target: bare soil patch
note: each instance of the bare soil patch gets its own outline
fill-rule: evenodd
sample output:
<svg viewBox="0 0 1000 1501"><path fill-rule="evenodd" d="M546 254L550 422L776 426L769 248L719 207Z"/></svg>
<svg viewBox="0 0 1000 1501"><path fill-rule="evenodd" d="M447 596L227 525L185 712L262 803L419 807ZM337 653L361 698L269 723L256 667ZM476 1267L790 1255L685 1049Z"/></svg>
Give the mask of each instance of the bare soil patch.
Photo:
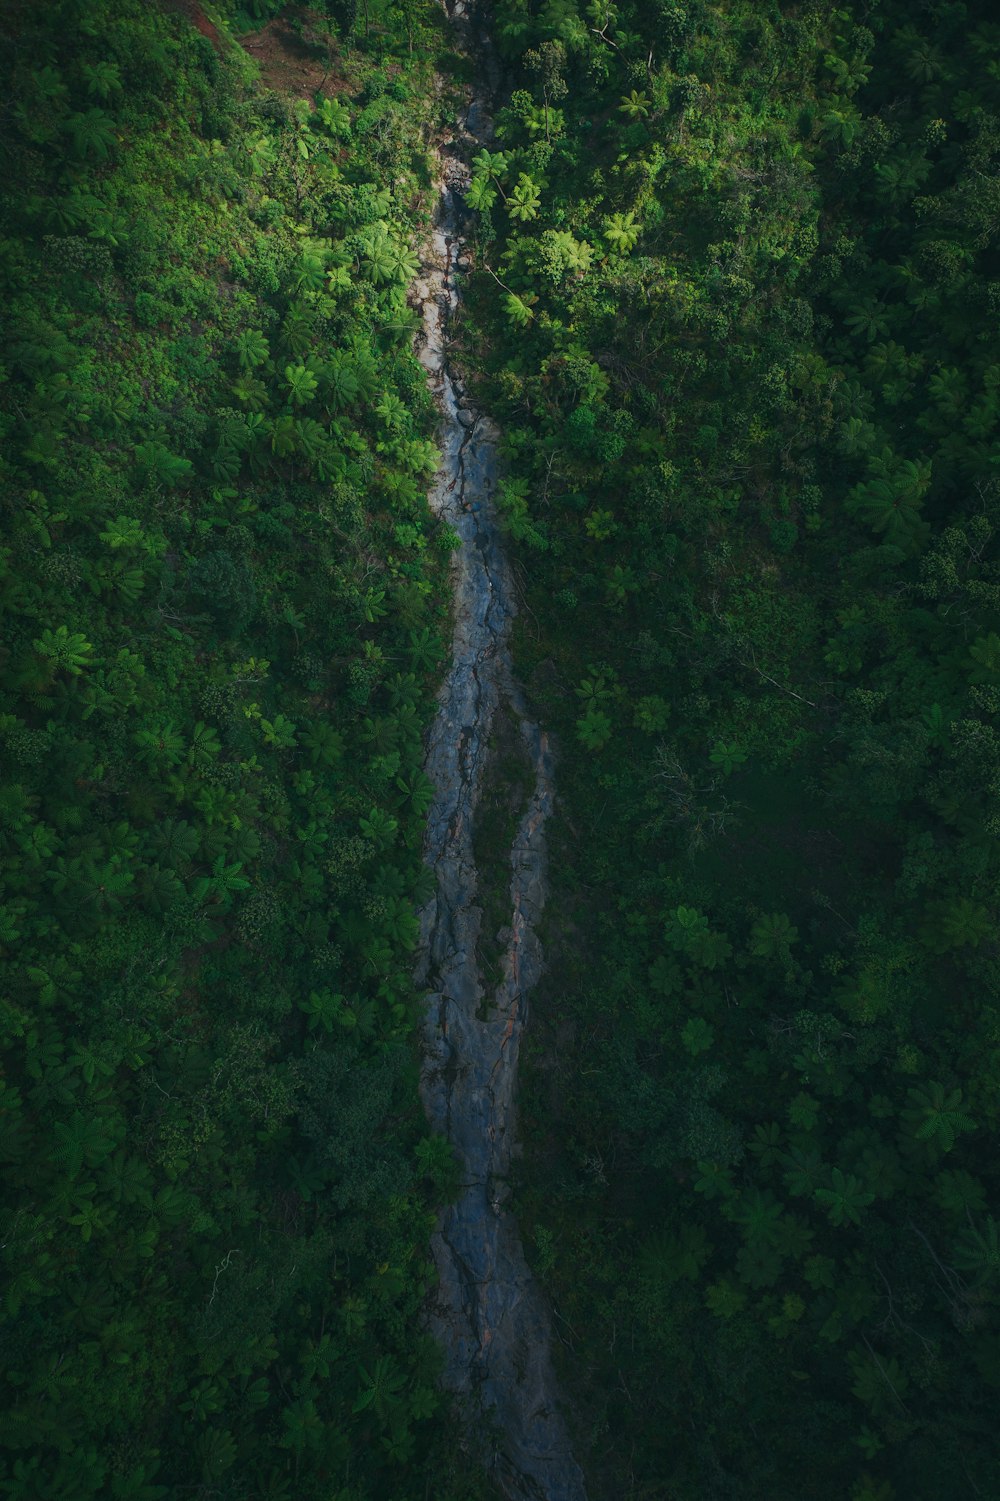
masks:
<svg viewBox="0 0 1000 1501"><path fill-rule="evenodd" d="M354 92L354 87L345 76L336 50L328 44L321 17L308 9L291 7L256 32L245 35L240 40L245 51L259 63L263 83L276 92L296 98L311 99L318 95L333 98Z"/></svg>
<svg viewBox="0 0 1000 1501"><path fill-rule="evenodd" d="M198 31L209 39L216 51L221 52L223 48L223 41L217 28L207 17L197 0L164 0L168 8L188 18Z"/></svg>

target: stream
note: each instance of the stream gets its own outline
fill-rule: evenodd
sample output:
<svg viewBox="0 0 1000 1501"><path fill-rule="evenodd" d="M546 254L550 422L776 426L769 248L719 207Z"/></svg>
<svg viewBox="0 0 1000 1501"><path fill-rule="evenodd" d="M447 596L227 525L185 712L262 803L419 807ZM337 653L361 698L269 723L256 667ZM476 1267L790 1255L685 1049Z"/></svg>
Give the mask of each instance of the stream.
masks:
<svg viewBox="0 0 1000 1501"><path fill-rule="evenodd" d="M517 598L494 503L498 432L472 404L450 361L448 327L460 298L459 284L470 263L461 231L470 157L493 139L488 102L497 74L492 52L463 0L447 0L459 50L475 55L486 80L475 85L461 125L439 148L439 204L414 291L424 318L416 349L441 412L441 467L430 495L431 507L461 538L453 556L454 623L452 657L427 742L426 771L434 786L424 855L435 876L435 893L422 913L417 981L428 994L420 1091L431 1126L449 1140L460 1163L460 1196L442 1212L431 1244L439 1281L428 1312L429 1326L445 1352L444 1384L459 1400L469 1420L471 1441L504 1495L516 1501L586 1501L582 1474L573 1457L552 1366L550 1312L525 1260L516 1222L506 1206L515 1127L515 1096L520 1042L527 1015L527 999L544 963L536 927L546 896L544 827L553 803L553 757L546 733L532 722L512 669L509 638ZM510 916L498 985L485 986L476 960L481 921L473 833L494 717L504 705L516 724L535 783L510 850Z"/></svg>

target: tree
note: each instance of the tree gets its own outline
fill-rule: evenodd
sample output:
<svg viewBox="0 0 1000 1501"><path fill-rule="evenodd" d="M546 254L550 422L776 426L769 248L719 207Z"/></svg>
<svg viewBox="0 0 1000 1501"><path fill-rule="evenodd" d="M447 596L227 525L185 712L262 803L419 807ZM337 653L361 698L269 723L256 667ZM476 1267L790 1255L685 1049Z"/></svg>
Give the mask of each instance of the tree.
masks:
<svg viewBox="0 0 1000 1501"><path fill-rule="evenodd" d="M89 1168L99 1167L116 1145L115 1137L108 1132L106 1122L86 1115L77 1110L67 1122L54 1122L53 1132L56 1142L51 1154L53 1159L73 1178L77 1177L85 1165Z"/></svg>
<svg viewBox="0 0 1000 1501"><path fill-rule="evenodd" d="M264 364L268 360L270 351L267 339L259 329L245 329L237 335L234 346L241 369L249 370Z"/></svg>
<svg viewBox="0 0 1000 1501"><path fill-rule="evenodd" d="M329 1034L342 1019L345 997L341 994L324 990L311 992L307 1000L299 1000L298 1007L307 1016L309 1029L313 1030L318 1027Z"/></svg>
<svg viewBox="0 0 1000 1501"><path fill-rule="evenodd" d="M380 1356L369 1369L359 1367L360 1388L352 1410L359 1412L371 1408L382 1418L386 1418L400 1403L400 1394L406 1385L406 1377L391 1356Z"/></svg>
<svg viewBox="0 0 1000 1501"><path fill-rule="evenodd" d="M969 649L969 660L972 665L969 677L971 683L987 683L1000 681L1000 635L991 631L987 635L978 637Z"/></svg>
<svg viewBox="0 0 1000 1501"><path fill-rule="evenodd" d="M322 128L335 137L345 137L351 134L351 113L347 105L338 100L323 98L318 101L314 117L316 123Z"/></svg>
<svg viewBox="0 0 1000 1501"><path fill-rule="evenodd" d="M981 1230L973 1221L969 1215L969 1225L961 1230L956 1241L953 1256L955 1267L975 1274L977 1287L981 1287L992 1281L1000 1270L1000 1224L990 1215Z"/></svg>
<svg viewBox="0 0 1000 1501"><path fill-rule="evenodd" d="M710 1049L714 1041L714 1030L704 1018L694 1017L685 1024L681 1034L684 1045L688 1052L695 1056Z"/></svg>
<svg viewBox="0 0 1000 1501"><path fill-rule="evenodd" d="M372 808L368 816L359 820L359 827L363 836L374 844L380 850L388 848L394 843L398 827L398 820L382 809Z"/></svg>
<svg viewBox="0 0 1000 1501"><path fill-rule="evenodd" d="M328 407L333 411L343 410L351 405L360 394L361 386L357 371L349 356L335 353L320 369L323 398Z"/></svg>
<svg viewBox="0 0 1000 1501"><path fill-rule="evenodd" d="M719 741L714 746L709 756L710 762L721 769L727 776L747 759L747 753L735 743Z"/></svg>
<svg viewBox="0 0 1000 1501"><path fill-rule="evenodd" d="M613 722L608 714L597 708L590 708L584 716L577 720L576 728L578 738L587 749L593 752L599 751L605 747L612 736Z"/></svg>
<svg viewBox="0 0 1000 1501"><path fill-rule="evenodd" d="M860 116L849 100L840 98L832 101L829 107L825 109L819 120L820 131L823 138L843 148L851 147L859 130Z"/></svg>
<svg viewBox="0 0 1000 1501"><path fill-rule="evenodd" d="M171 487L185 483L192 476L193 466L190 460L174 454L160 441L152 440L137 445L135 449L135 457L140 470L147 478Z"/></svg>
<svg viewBox="0 0 1000 1501"><path fill-rule="evenodd" d="M107 99L120 92L122 88L119 66L108 60L102 60L92 64L81 64L81 71L88 94L103 100Z"/></svg>
<svg viewBox="0 0 1000 1501"><path fill-rule="evenodd" d="M293 1402L281 1412L284 1433L280 1441L281 1446L290 1449L298 1456L320 1446L326 1427L313 1398L303 1397Z"/></svg>
<svg viewBox="0 0 1000 1501"><path fill-rule="evenodd" d="M752 1189L743 1193L729 1211L729 1217L742 1227L748 1244L769 1247L774 1245L779 1235L779 1223L783 1213L783 1207L773 1194L766 1190Z"/></svg>
<svg viewBox="0 0 1000 1501"><path fill-rule="evenodd" d="M285 377L288 388L290 400L296 407L310 402L318 389L319 383L316 374L304 365L287 365L285 369Z"/></svg>
<svg viewBox="0 0 1000 1501"><path fill-rule="evenodd" d="M524 328L531 322L535 315L530 302L537 301L537 297L531 298L523 297L509 291L504 297L504 307L509 320L514 326Z"/></svg>
<svg viewBox="0 0 1000 1501"><path fill-rule="evenodd" d="M497 196L497 189L491 185L488 178L484 176L473 176L465 192L465 201L468 207L482 213L486 213L495 204Z"/></svg>
<svg viewBox="0 0 1000 1501"><path fill-rule="evenodd" d="M814 1190L813 1198L825 1207L831 1223L838 1227L847 1224L861 1225L863 1210L874 1200L874 1194L866 1189L854 1175L845 1173L837 1166L831 1170L829 1187L819 1187Z"/></svg>
<svg viewBox="0 0 1000 1501"><path fill-rule="evenodd" d="M935 1081L912 1087L907 1092L908 1106L902 1113L902 1118L916 1141L930 1144L944 1152L951 1150L959 1136L977 1130L976 1124L962 1107L963 1093L961 1087L949 1089L939 1082Z"/></svg>
<svg viewBox="0 0 1000 1501"><path fill-rule="evenodd" d="M941 953L966 946L977 947L985 940L990 942L995 936L995 925L987 908L982 903L966 898L934 904L929 910L929 922L924 934L924 941L934 952Z"/></svg>
<svg viewBox="0 0 1000 1501"><path fill-rule="evenodd" d="M523 172L519 174L518 179L507 200L508 213L513 220L521 222L528 222L538 217L541 201L540 189L528 174Z"/></svg>
<svg viewBox="0 0 1000 1501"><path fill-rule="evenodd" d="M469 206L485 212L492 206L496 199L497 191L506 199L502 183L510 168L510 157L508 153L482 150L473 159L473 176L466 194L466 200Z"/></svg>
<svg viewBox="0 0 1000 1501"><path fill-rule="evenodd" d="M651 102L648 96L633 88L628 95L623 97L619 105L619 109L629 120L638 121L649 115Z"/></svg>
<svg viewBox="0 0 1000 1501"><path fill-rule="evenodd" d="M931 470L930 463L899 459L889 448L868 460L871 478L853 488L847 499L848 510L859 516L877 532L884 533L887 541L906 547L914 545L927 531L920 517L924 494L930 483Z"/></svg>
<svg viewBox="0 0 1000 1501"><path fill-rule="evenodd" d="M791 945L797 941L799 931L791 923L786 914L779 912L761 916L756 920L751 931L751 953L765 958L785 956Z"/></svg>
<svg viewBox="0 0 1000 1501"><path fill-rule="evenodd" d="M78 677L93 664L93 647L80 632L71 632L67 626L61 625L54 629L46 628L32 644L40 657L49 664L53 675L61 670L73 677Z"/></svg>
<svg viewBox="0 0 1000 1501"><path fill-rule="evenodd" d="M77 157L106 163L116 152L118 143L111 118L101 109L95 107L69 117L67 125L71 137L73 152Z"/></svg>
<svg viewBox="0 0 1000 1501"><path fill-rule="evenodd" d="M641 233L641 226L635 222L635 211L631 210L626 213L616 213L604 219L604 236L614 252L626 256L635 248Z"/></svg>
<svg viewBox="0 0 1000 1501"><path fill-rule="evenodd" d="M293 749L297 743L297 735L296 726L285 716L278 713L273 721L261 717L260 724L265 743L277 749Z"/></svg>

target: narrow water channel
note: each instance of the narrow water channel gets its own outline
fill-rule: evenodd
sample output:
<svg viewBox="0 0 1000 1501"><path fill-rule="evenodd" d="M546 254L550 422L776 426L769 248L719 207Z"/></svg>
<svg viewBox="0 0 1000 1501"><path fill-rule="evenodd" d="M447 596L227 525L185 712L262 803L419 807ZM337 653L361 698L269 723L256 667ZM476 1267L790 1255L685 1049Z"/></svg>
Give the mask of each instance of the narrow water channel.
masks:
<svg viewBox="0 0 1000 1501"><path fill-rule="evenodd" d="M504 1494L519 1501L586 1501L582 1475L572 1455L552 1368L550 1313L524 1258L516 1222L507 1209L518 1059L529 994L541 971L542 955L536 928L546 895L544 827L553 802L553 759L545 732L532 722L512 671L508 636L517 601L494 502L498 432L471 403L449 359L449 329L468 262L462 231L462 193L474 152L490 143L490 48L463 0L446 5L459 48L474 53L483 82L475 88L455 138L440 147L440 201L416 288L424 319L417 350L441 410L441 467L429 501L461 539L454 555L454 626L452 658L428 740L426 771L436 789L428 817L425 857L435 874L436 891L422 915L418 981L428 993L421 1092L430 1121L452 1144L461 1166L461 1195L442 1214L432 1245L439 1281L430 1312L431 1327L446 1353L445 1383L464 1403L477 1444ZM499 984L485 985L476 959L481 920L473 832L494 716L505 705L518 727L535 783L510 850L510 919Z"/></svg>

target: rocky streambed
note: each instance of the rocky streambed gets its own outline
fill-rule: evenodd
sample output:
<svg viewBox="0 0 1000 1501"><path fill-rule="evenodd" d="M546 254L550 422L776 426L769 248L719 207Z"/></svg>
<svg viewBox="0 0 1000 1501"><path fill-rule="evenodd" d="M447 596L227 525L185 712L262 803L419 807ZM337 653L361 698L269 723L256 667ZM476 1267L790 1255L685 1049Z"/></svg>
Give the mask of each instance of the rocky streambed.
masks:
<svg viewBox="0 0 1000 1501"><path fill-rule="evenodd" d="M430 497L433 509L461 538L454 556L454 627L451 661L428 740L426 770L435 790L428 816L426 858L435 875L435 893L422 914L417 980L428 993L421 1092L431 1124L451 1142L461 1166L461 1194L442 1214L432 1245L439 1281L428 1318L446 1356L445 1383L462 1401L477 1445L505 1495L520 1501L585 1501L583 1478L570 1449L550 1357L551 1334L548 1307L527 1266L515 1220L507 1210L518 1059L529 994L541 971L542 955L536 927L546 895L544 827L553 801L552 752L544 731L532 722L512 670L509 642L516 592L495 509L497 430L468 400L449 359L449 324L458 304L465 253L462 198L472 155L491 140L489 96L492 53L463 0L447 4L459 48L475 53L482 79L452 140L440 143L439 209L415 289L424 317L417 350L441 410L441 467ZM487 766L491 727L499 710L510 711L535 781L509 853L510 916L497 982L485 985L476 957L482 916L472 833Z"/></svg>

